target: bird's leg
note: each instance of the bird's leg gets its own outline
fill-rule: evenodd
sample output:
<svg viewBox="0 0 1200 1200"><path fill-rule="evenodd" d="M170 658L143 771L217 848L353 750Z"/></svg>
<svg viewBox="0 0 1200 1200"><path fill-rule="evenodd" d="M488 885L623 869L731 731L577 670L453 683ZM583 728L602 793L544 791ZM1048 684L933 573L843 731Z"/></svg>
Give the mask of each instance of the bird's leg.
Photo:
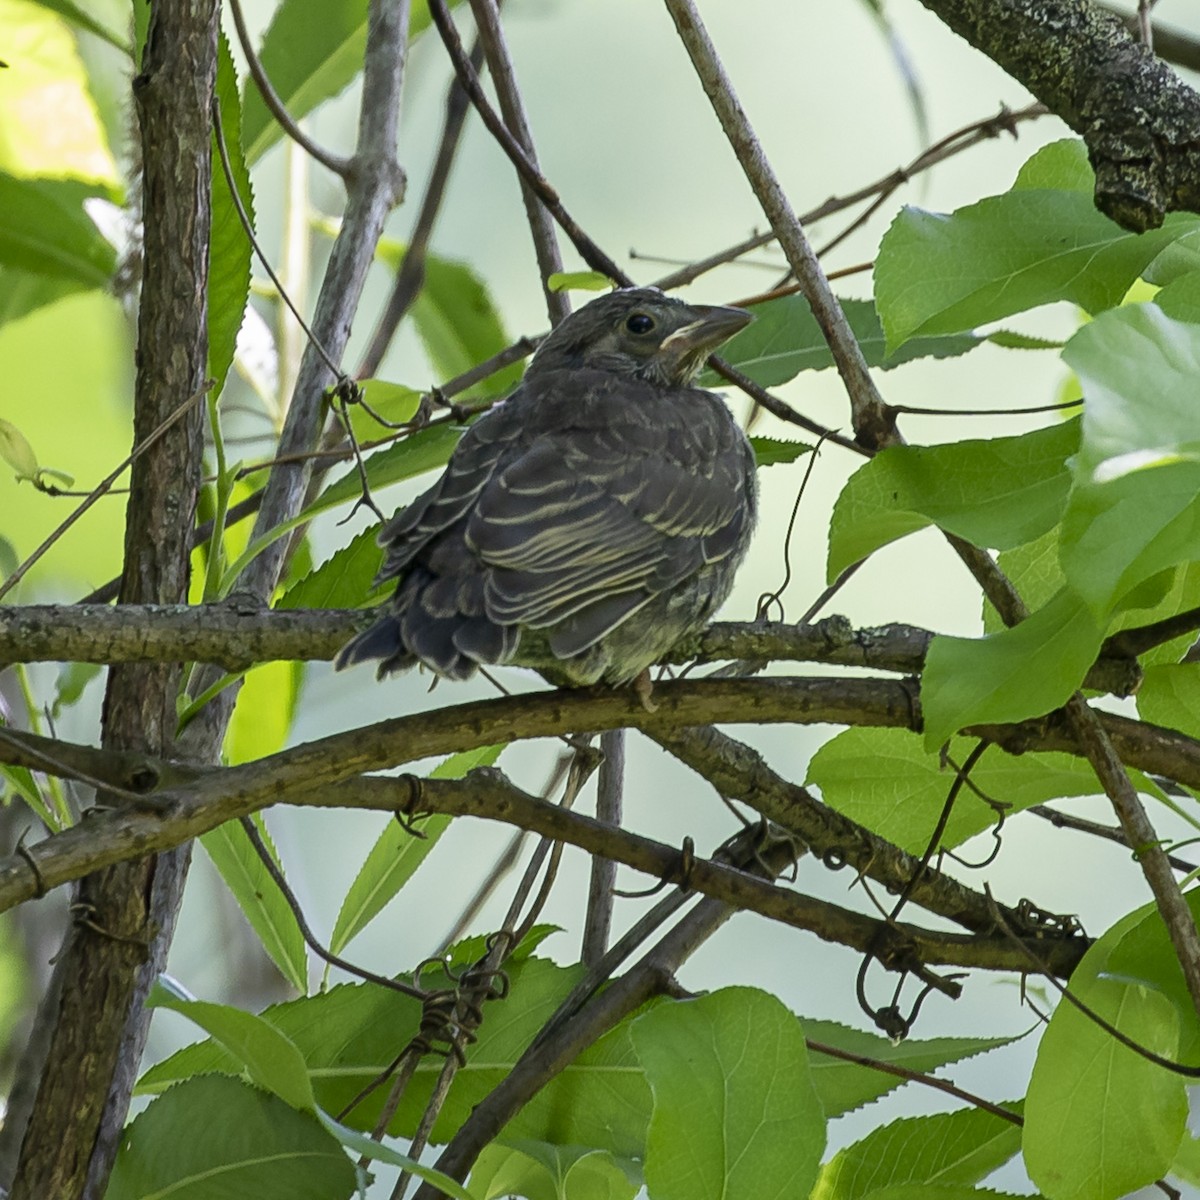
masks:
<svg viewBox="0 0 1200 1200"><path fill-rule="evenodd" d="M648 712L652 713L657 711L659 706L652 700L653 686L649 668L644 668L633 681L633 689L643 708Z"/></svg>

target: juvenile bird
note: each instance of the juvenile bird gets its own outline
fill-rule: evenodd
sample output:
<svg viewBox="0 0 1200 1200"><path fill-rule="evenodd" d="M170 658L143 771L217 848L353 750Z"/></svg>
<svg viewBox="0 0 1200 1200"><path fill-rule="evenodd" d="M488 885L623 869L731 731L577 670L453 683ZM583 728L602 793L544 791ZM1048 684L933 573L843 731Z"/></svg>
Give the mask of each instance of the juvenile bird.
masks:
<svg viewBox="0 0 1200 1200"><path fill-rule="evenodd" d="M757 492L754 454L723 400L691 383L710 352L753 319L742 309L690 305L650 288L632 288L601 296L562 321L540 345L518 389L466 430L437 483L383 526L378 539L387 552L377 582L399 579L384 616L340 650L336 667L377 659L379 677L423 663L441 677L468 679L480 665L511 663L534 668L556 686L621 685L637 679L642 697L648 696L648 668L681 638L703 627L728 594L755 524Z"/></svg>

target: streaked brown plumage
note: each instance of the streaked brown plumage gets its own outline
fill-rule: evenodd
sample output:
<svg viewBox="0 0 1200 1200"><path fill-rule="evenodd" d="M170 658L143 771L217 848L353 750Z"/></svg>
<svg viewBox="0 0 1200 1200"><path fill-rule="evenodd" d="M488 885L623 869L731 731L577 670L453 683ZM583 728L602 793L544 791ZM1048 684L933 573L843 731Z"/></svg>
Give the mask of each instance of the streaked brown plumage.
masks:
<svg viewBox="0 0 1200 1200"><path fill-rule="evenodd" d="M631 681L682 637L704 625L728 594L752 532L756 511L755 462L749 443L720 397L690 385L707 354L751 319L742 310L688 305L652 289L626 289L598 298L562 322L538 349L519 388L467 430L437 483L384 526L378 538L387 551L379 578L400 581L384 616L340 651L337 667L377 658L379 676L423 662L439 675L462 680L482 664L512 663L536 668L551 682L570 686Z"/></svg>

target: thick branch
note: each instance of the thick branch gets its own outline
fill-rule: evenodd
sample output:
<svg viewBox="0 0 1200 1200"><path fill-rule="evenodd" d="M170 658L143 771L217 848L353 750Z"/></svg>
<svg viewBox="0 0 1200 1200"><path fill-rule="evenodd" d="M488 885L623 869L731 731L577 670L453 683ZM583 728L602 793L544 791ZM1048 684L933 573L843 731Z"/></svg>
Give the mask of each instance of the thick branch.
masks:
<svg viewBox="0 0 1200 1200"><path fill-rule="evenodd" d="M0 663L59 661L106 663L143 661L216 663L232 672L272 660L329 661L349 638L370 623L373 614L359 610L265 610L236 601L202 606L123 606L116 608L100 605L0 607ZM718 622L675 646L665 661L677 665L735 660L804 661L913 674L921 672L933 632L901 624L855 630L844 617L829 617L809 626L764 622L742 623ZM1123 696L1135 691L1139 678L1137 664L1127 658L1100 659L1086 678L1087 688Z"/></svg>
<svg viewBox="0 0 1200 1200"><path fill-rule="evenodd" d="M1168 211L1200 211L1200 97L1166 65L1129 33L1121 19L1087 0L921 0L949 26L1003 68L1085 139L1096 175L1096 207L1122 225L1137 232L1160 226Z"/></svg>
<svg viewBox="0 0 1200 1200"><path fill-rule="evenodd" d="M85 879L75 905L82 918L72 927L60 956L61 994L46 1001L37 1019L55 1024L12 1185L12 1200L94 1200L105 1192L149 1026L144 997L166 960L189 859L183 848L160 858L125 862ZM166 0L153 6L141 73L134 82L144 162L144 269L139 314L133 444L138 445L202 388L207 366L207 291L211 164L208 116L215 78L220 5L214 0ZM132 465L120 602L174 604L187 597L189 545L202 451L200 407L195 407ZM126 664L110 671L103 713L103 743L108 750L166 754L174 740L178 666L165 664ZM8 1113L5 1136L19 1136L24 1114Z"/></svg>

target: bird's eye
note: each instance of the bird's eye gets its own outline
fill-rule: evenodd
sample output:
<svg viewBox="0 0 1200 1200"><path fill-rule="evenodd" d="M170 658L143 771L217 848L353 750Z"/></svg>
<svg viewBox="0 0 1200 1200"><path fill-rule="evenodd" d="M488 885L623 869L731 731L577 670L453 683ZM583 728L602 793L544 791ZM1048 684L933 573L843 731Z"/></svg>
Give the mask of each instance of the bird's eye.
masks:
<svg viewBox="0 0 1200 1200"><path fill-rule="evenodd" d="M638 335L646 334L655 328L655 321L651 316L643 312L635 312L626 319L625 326L631 332Z"/></svg>

